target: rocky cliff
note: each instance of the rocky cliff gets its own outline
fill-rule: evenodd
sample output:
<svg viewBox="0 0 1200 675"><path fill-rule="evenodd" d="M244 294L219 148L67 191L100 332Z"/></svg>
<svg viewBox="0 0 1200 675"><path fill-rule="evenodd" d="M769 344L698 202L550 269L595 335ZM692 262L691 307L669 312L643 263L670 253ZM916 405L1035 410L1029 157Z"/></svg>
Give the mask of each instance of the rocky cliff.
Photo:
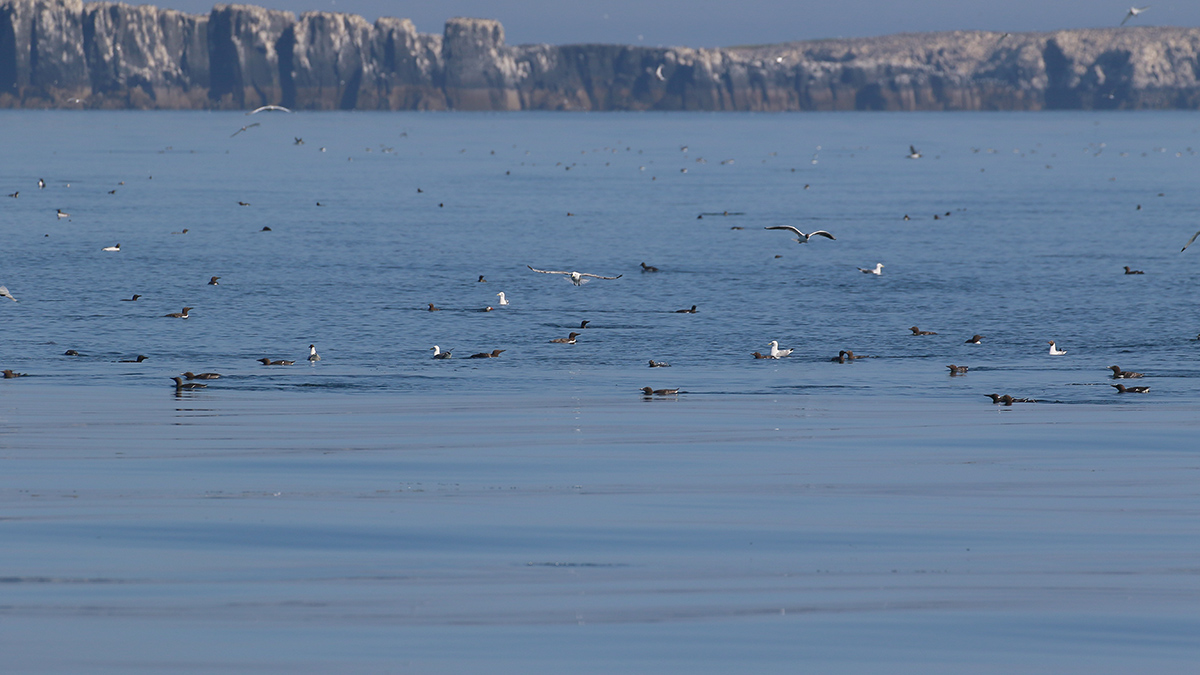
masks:
<svg viewBox="0 0 1200 675"><path fill-rule="evenodd" d="M382 18L373 24L358 16L326 12L290 13L242 5L217 5L207 16L110 2L83 4L78 0L0 0L0 107L240 109L278 103L294 109L633 110L990 110L1200 108L1200 29L1137 27L1004 35L969 31L714 49L654 48L613 45L505 45L503 26L491 19L449 19L442 35L419 34L410 20Z"/></svg>

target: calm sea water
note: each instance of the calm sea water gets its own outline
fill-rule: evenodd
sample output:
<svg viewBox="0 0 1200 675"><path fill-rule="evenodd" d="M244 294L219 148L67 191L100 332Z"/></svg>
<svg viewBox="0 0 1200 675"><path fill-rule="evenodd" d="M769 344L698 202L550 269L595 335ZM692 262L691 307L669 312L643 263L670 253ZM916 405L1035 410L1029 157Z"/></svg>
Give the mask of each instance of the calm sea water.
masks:
<svg viewBox="0 0 1200 675"><path fill-rule="evenodd" d="M74 113L4 111L0 151L0 195L1 281L20 302L0 299L0 365L29 375L0 384L0 656L12 672L242 671L483 672L778 672L808 666L828 672L1124 672L1151 664L1160 672L1188 672L1200 658L1196 432L1200 399L1197 250L1178 251L1196 229L1200 121L1188 113L714 115ZM1148 395L1117 394L1107 366L1145 372ZM186 370L222 372L205 390L177 393L168 378ZM525 266L617 276L578 287ZM837 238L798 245L772 224L831 231ZM796 350L787 360L753 360L773 339ZM989 392L1039 399L1010 409L992 406ZM644 401L640 387L683 388L680 396ZM588 319L577 345L551 344ZM841 348L876 358L832 364ZM262 356L297 361L292 367L262 367ZM454 351L451 360L431 359L433 344ZM949 363L971 367L967 376L948 377ZM191 305L188 321L162 317ZM498 359L462 358L504 348ZM885 263L879 278L856 270ZM1069 353L1049 357L1048 339ZM305 362L311 342L323 360Z"/></svg>

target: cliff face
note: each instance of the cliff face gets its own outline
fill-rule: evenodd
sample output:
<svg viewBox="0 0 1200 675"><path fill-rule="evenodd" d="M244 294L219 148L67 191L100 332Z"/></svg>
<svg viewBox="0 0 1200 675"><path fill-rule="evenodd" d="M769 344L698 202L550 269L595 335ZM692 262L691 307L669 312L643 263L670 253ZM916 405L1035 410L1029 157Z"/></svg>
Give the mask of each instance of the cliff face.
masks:
<svg viewBox="0 0 1200 675"><path fill-rule="evenodd" d="M985 32L918 34L719 49L651 48L614 45L506 46L503 27L495 20L449 19L442 35L420 34L408 19L381 18L373 24L358 16L324 12L295 14L242 5L217 5L208 16L109 2L83 4L78 0L0 0L0 107L240 109L278 103L294 109L633 110L986 110L1199 108L1200 99L1200 29L1144 27L1004 35Z"/></svg>

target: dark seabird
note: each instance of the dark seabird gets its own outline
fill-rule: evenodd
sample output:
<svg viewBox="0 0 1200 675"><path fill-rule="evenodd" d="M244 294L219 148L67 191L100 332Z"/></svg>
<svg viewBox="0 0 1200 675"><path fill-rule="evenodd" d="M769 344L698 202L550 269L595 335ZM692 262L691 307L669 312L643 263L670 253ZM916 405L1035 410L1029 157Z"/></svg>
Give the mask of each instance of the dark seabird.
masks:
<svg viewBox="0 0 1200 675"><path fill-rule="evenodd" d="M472 359L487 358L497 358L500 354L507 350L496 349L491 352L480 353L474 354L468 357Z"/></svg>
<svg viewBox="0 0 1200 675"><path fill-rule="evenodd" d="M428 311L432 312L437 311L441 311L439 307L438 309L433 303L428 303Z"/></svg>
<svg viewBox="0 0 1200 675"><path fill-rule="evenodd" d="M108 191L108 194L112 195L116 194L117 190L115 189Z"/></svg>
<svg viewBox="0 0 1200 675"><path fill-rule="evenodd" d="M294 145L302 145L304 144L304 140L300 137L294 137Z"/></svg>
<svg viewBox="0 0 1200 675"><path fill-rule="evenodd" d="M206 384L191 382L184 382L181 377L173 377L172 379L175 383L176 390L192 389L207 388Z"/></svg>
<svg viewBox="0 0 1200 675"><path fill-rule="evenodd" d="M951 364L947 366L951 375L967 374L969 367L967 366L958 366Z"/></svg>
<svg viewBox="0 0 1200 675"><path fill-rule="evenodd" d="M1130 268L1131 267L1126 265L1124 268L1124 274L1129 275L1137 275L1144 274L1144 272L1140 270L1134 270Z"/></svg>
<svg viewBox="0 0 1200 675"><path fill-rule="evenodd" d="M175 313L170 313L163 315L166 318L174 318L187 319L189 315L189 312L192 307L183 307L181 312Z"/></svg>
<svg viewBox="0 0 1200 675"><path fill-rule="evenodd" d="M79 356L79 352L73 349L69 349L64 352L64 356Z"/></svg>
<svg viewBox="0 0 1200 675"><path fill-rule="evenodd" d="M567 338L558 338L550 340L551 343L576 344L576 338L581 334L577 332L571 332Z"/></svg>
<svg viewBox="0 0 1200 675"><path fill-rule="evenodd" d="M205 380L219 379L221 376L220 374L211 372L196 374L189 371L182 374L186 380L194 380L198 379Z"/></svg>
<svg viewBox="0 0 1200 675"><path fill-rule="evenodd" d="M565 271L543 270L537 269L527 265L528 268L538 273L566 275L571 282L576 286L580 286L588 280L583 277L611 280L620 278L624 275L610 276L604 276L588 273L580 273L576 271Z"/></svg>
<svg viewBox="0 0 1200 675"><path fill-rule="evenodd" d="M259 231L266 232L272 231L272 230L269 226L265 226Z"/></svg>
<svg viewBox="0 0 1200 675"><path fill-rule="evenodd" d="M1150 390L1150 386L1137 386L1127 387L1123 384L1109 385L1116 388L1119 393L1146 393Z"/></svg>
<svg viewBox="0 0 1200 675"><path fill-rule="evenodd" d="M655 390L650 387L643 387L641 390L645 396L657 395L658 396L666 396L677 395L681 390L677 388L673 389L661 389Z"/></svg>
<svg viewBox="0 0 1200 675"><path fill-rule="evenodd" d="M11 379L26 376L22 373L17 373L10 369L6 369L2 371L4 379Z"/></svg>
<svg viewBox="0 0 1200 675"><path fill-rule="evenodd" d="M43 179L39 178L38 181L38 185L39 189L43 189L46 187L46 183Z"/></svg>
<svg viewBox="0 0 1200 675"><path fill-rule="evenodd" d="M664 367L670 367L669 363L657 361L650 359L649 362L649 367L653 368Z"/></svg>
<svg viewBox="0 0 1200 675"><path fill-rule="evenodd" d="M310 344L310 354L307 358L307 360L313 363L321 360L321 357L317 353L315 349L315 345Z"/></svg>
<svg viewBox="0 0 1200 675"><path fill-rule="evenodd" d="M1114 379L1125 379L1140 378L1144 376L1142 373L1121 370L1118 366L1111 366L1109 367L1113 372Z"/></svg>
<svg viewBox="0 0 1200 675"><path fill-rule="evenodd" d="M478 283L484 283L487 281L486 280L483 275L479 275L478 279L477 280Z"/></svg>
<svg viewBox="0 0 1200 675"><path fill-rule="evenodd" d="M120 363L140 363L147 359L148 357L144 355L138 355L135 359L129 360L123 360L117 361Z"/></svg>
<svg viewBox="0 0 1200 675"><path fill-rule="evenodd" d="M1010 395L987 394L986 396L991 397L994 404L1002 404L1010 406L1014 403L1033 403L1037 400L1026 398L1015 398Z"/></svg>
<svg viewBox="0 0 1200 675"><path fill-rule="evenodd" d="M121 299L121 301L136 301L141 297L143 297L139 294L135 294L130 298Z"/></svg>
<svg viewBox="0 0 1200 675"><path fill-rule="evenodd" d="M6 297L16 302L18 301L12 296L6 286L0 285L0 297Z"/></svg>
<svg viewBox="0 0 1200 675"><path fill-rule="evenodd" d="M486 307L479 310L477 311L482 312L490 312L494 310L495 309L491 306L486 306Z"/></svg>
<svg viewBox="0 0 1200 675"><path fill-rule="evenodd" d="M841 363L843 364L850 360L847 356L847 352L844 350L840 350L838 356L831 358L831 361Z"/></svg>
<svg viewBox="0 0 1200 675"><path fill-rule="evenodd" d="M216 276L212 276L209 282L208 281L208 285L212 285L214 286L219 285L218 280L222 277Z"/></svg>
<svg viewBox="0 0 1200 675"><path fill-rule="evenodd" d="M436 345L431 348L434 353L432 358L435 359L442 360L451 358L451 351L441 351L438 345Z"/></svg>
<svg viewBox="0 0 1200 675"><path fill-rule="evenodd" d="M912 145L910 145L910 152L907 156L907 158L914 159L918 159L922 157L922 154Z"/></svg>
<svg viewBox="0 0 1200 675"><path fill-rule="evenodd" d="M769 359L772 357L765 355L764 355L756 351L752 352L752 356L756 359Z"/></svg>
<svg viewBox="0 0 1200 675"><path fill-rule="evenodd" d="M937 333L932 331L925 331L919 330L918 326L914 326L910 328L913 335L937 335Z"/></svg>
<svg viewBox="0 0 1200 675"><path fill-rule="evenodd" d="M187 228L183 228L181 231L177 232L173 232L170 234L175 235L186 235L190 230Z"/></svg>
<svg viewBox="0 0 1200 675"><path fill-rule="evenodd" d="M8 197L13 198L18 198L19 196L19 191L16 192L8 194Z"/></svg>
<svg viewBox="0 0 1200 675"><path fill-rule="evenodd" d="M582 320L579 327L581 329L586 329L588 324L590 323L590 320Z"/></svg>
<svg viewBox="0 0 1200 675"><path fill-rule="evenodd" d="M697 305L692 305L690 309L675 310L674 313L690 313L692 314L697 313Z"/></svg>
<svg viewBox="0 0 1200 675"><path fill-rule="evenodd" d="M641 264L642 272L659 272L658 268L653 266L649 266L643 262Z"/></svg>
<svg viewBox="0 0 1200 675"><path fill-rule="evenodd" d="M251 204L246 202L240 201L237 202L239 206L250 206Z"/></svg>
<svg viewBox="0 0 1200 675"><path fill-rule="evenodd" d="M965 341L965 343L970 344L981 344L981 341L984 336L975 333L972 337Z"/></svg>
<svg viewBox="0 0 1200 675"><path fill-rule="evenodd" d="M828 238L832 240L836 239L833 235L823 230L817 230L807 234L804 233L797 228L792 226L769 226L763 228L769 230L787 230L792 232L797 235L795 241L801 244L807 243L812 236L820 236Z"/></svg>
<svg viewBox="0 0 1200 675"><path fill-rule="evenodd" d="M295 361L289 360L272 360L269 358L265 357L257 360L264 364L262 365L273 366L278 365L282 366L289 365L293 365Z"/></svg>

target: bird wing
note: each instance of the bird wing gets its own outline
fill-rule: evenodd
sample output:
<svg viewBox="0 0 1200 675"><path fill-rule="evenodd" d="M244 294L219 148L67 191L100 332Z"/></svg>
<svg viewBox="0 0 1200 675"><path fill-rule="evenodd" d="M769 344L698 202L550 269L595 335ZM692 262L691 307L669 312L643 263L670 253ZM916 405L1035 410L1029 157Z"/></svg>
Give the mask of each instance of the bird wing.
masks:
<svg viewBox="0 0 1200 675"><path fill-rule="evenodd" d="M577 273L581 276L586 277L591 277L601 279L607 279L609 280L621 278L624 275L610 276L603 276L594 274L586 273Z"/></svg>
<svg viewBox="0 0 1200 675"><path fill-rule="evenodd" d="M0 297L7 297L15 301L16 301L15 297L11 295L10 291L8 290L6 286L0 286Z"/></svg>
<svg viewBox="0 0 1200 675"><path fill-rule="evenodd" d="M1200 235L1200 231L1192 236L1181 250L1181 252L1185 251Z"/></svg>
<svg viewBox="0 0 1200 675"><path fill-rule="evenodd" d="M1135 16L1135 14L1131 10L1124 18L1119 25L1122 26L1131 18Z"/></svg>
<svg viewBox="0 0 1200 675"><path fill-rule="evenodd" d="M527 265L528 268L535 272L541 273L552 274L558 274L569 275L573 273L569 271L561 271L543 270L537 269Z"/></svg>
<svg viewBox="0 0 1200 675"><path fill-rule="evenodd" d="M918 152L913 145L910 145L910 153L913 154L918 154Z"/></svg>
<svg viewBox="0 0 1200 675"><path fill-rule="evenodd" d="M821 236L826 237L832 240L837 239L833 235L825 231L821 230L813 231L809 236Z"/></svg>
<svg viewBox="0 0 1200 675"><path fill-rule="evenodd" d="M245 114L250 115L268 111L279 111L291 113L292 111L285 107L277 105L266 105L268 106L263 106Z"/></svg>
<svg viewBox="0 0 1200 675"><path fill-rule="evenodd" d="M810 235L806 235L795 227L791 226L768 226L763 229L772 230L787 230L791 231L801 237L805 238Z"/></svg>

